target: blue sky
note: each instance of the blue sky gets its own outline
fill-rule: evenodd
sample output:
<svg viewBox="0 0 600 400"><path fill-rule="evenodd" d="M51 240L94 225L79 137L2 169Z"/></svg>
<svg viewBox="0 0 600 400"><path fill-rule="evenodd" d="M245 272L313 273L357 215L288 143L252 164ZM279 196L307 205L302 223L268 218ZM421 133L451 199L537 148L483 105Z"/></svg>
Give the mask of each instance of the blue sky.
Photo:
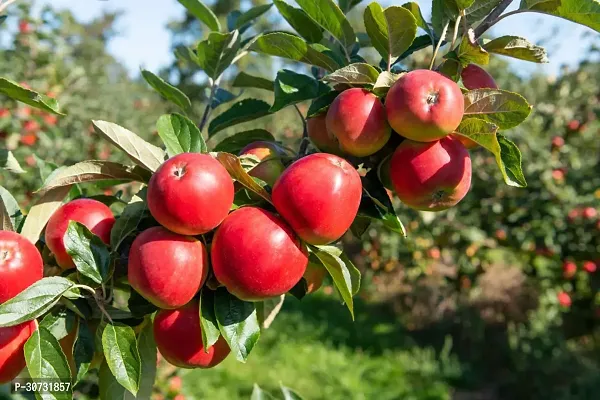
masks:
<svg viewBox="0 0 600 400"><path fill-rule="evenodd" d="M168 21L183 16L183 7L175 0L38 0L38 4L50 3L56 7L70 9L78 18L88 21L105 10L123 10L125 13L118 25L120 36L111 43L109 50L113 55L124 62L132 73L136 74L141 66L154 71L171 60L170 40L166 25ZM511 66L518 71L526 74L539 68L551 74L557 74L562 64L575 65L585 53L591 38L598 38L598 34L590 29L553 17L527 13L509 17L498 23L491 31L496 36L507 34L522 36L535 43L543 45L549 49L550 64L540 66L516 60ZM431 0L417 0L428 20L430 14ZM582 40L582 35L586 32L590 34L586 40ZM381 1L385 6L393 3L389 1Z"/></svg>

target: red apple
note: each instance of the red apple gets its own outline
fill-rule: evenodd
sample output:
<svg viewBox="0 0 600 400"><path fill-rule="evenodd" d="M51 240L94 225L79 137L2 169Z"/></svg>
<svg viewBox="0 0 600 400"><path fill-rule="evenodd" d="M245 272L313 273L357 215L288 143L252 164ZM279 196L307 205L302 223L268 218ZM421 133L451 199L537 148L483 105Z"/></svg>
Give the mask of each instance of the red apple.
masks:
<svg viewBox="0 0 600 400"><path fill-rule="evenodd" d="M202 242L193 237L176 234L162 227L153 227L144 231L136 237L131 246L128 263L128 279L131 286L141 295L159 308L172 309L180 307L188 303L201 288L208 274L208 255Z"/></svg>
<svg viewBox="0 0 600 400"><path fill-rule="evenodd" d="M110 233L115 221L115 219L109 207L99 201L81 198L72 201L61 206L50 218L46 227L45 236L46 244L54 255L59 266L65 269L74 268L75 266L70 255L67 254L64 244L64 237L68 227L69 221L76 221L86 226L89 230L100 238L105 244L110 244Z"/></svg>
<svg viewBox="0 0 600 400"><path fill-rule="evenodd" d="M184 153L175 156L164 162L153 175L148 185L147 200L148 207L153 217L162 225L171 231L185 235L196 235L203 234L217 227L227 215L233 203L234 189L232 180L228 172L219 162L209 155L196 153Z"/></svg>
<svg viewBox="0 0 600 400"><path fill-rule="evenodd" d="M343 154L342 153L338 139L327 129L326 120L326 114L323 114L307 119L307 133L314 146L319 150L323 152L339 155Z"/></svg>
<svg viewBox="0 0 600 400"><path fill-rule="evenodd" d="M415 70L404 75L392 86L387 95L386 106L388 120L393 130L408 139L421 142L430 142L439 140L455 130L459 125L462 119L464 111L464 100L462 92L457 84L440 73L428 70Z"/></svg>
<svg viewBox="0 0 600 400"><path fill-rule="evenodd" d="M586 272L591 273L592 273L596 272L597 268L597 266L595 262L591 261L585 261L583 264L583 268Z"/></svg>
<svg viewBox="0 0 600 400"><path fill-rule="evenodd" d="M307 290L306 294L315 293L322 285L324 279L328 272L322 265L313 264L312 262L309 262L303 277L306 281L307 285Z"/></svg>
<svg viewBox="0 0 600 400"><path fill-rule="evenodd" d="M435 260L437 260L440 258L441 254L439 248L435 247L428 249L427 253L429 257Z"/></svg>
<svg viewBox="0 0 600 400"><path fill-rule="evenodd" d="M568 220L571 222L575 221L581 214L581 210L580 210L576 208L571 210L570 210L568 214Z"/></svg>
<svg viewBox="0 0 600 400"><path fill-rule="evenodd" d="M43 263L42 258L38 250L29 240L17 233L9 231L0 231L0 304L14 297L32 284L43 278Z"/></svg>
<svg viewBox="0 0 600 400"><path fill-rule="evenodd" d="M181 391L182 385L182 380L180 376L175 376L171 378L170 378L168 383L169 387L169 392L175 394Z"/></svg>
<svg viewBox="0 0 600 400"><path fill-rule="evenodd" d="M241 150L240 155L252 155L258 158L261 162L249 171L249 175L262 180L272 187L277 179L283 172L286 169L281 160L281 157L286 155L285 149L275 143L264 141L257 141L248 145Z"/></svg>
<svg viewBox="0 0 600 400"><path fill-rule="evenodd" d="M326 117L326 130L335 136L339 142L340 149L346 153L359 157L363 157L373 154L385 146L391 135L391 129L387 121L385 109L379 98L367 90L359 88L351 88L339 94L329 108Z"/></svg>
<svg viewBox="0 0 600 400"><path fill-rule="evenodd" d="M37 328L37 322L33 320L14 326L0 328L0 384L8 383L15 378L22 371L26 364L24 354L24 345Z"/></svg>
<svg viewBox="0 0 600 400"><path fill-rule="evenodd" d="M338 239L349 229L357 214L362 194L362 183L359 175L355 168L342 158L334 155L323 153L315 153L300 159L287 168L273 187L272 196L273 203L278 212L290 225L299 236L308 243L316 245L330 243Z"/></svg>
<svg viewBox="0 0 600 400"><path fill-rule="evenodd" d="M56 126L58 121L58 117L56 115L50 114L46 114L43 118L46 124L50 126Z"/></svg>
<svg viewBox="0 0 600 400"><path fill-rule="evenodd" d="M571 298L569 294L563 291L562 291L557 294L557 298L558 300L560 305L564 307L570 307L572 303L572 302Z"/></svg>
<svg viewBox="0 0 600 400"><path fill-rule="evenodd" d="M461 143L449 136L438 141L425 143L406 140L398 146L392 157L391 164L391 178L397 195L405 204L414 209L428 211L439 211L452 207L462 200L469 190L471 181L471 160L468 152Z"/></svg>
<svg viewBox="0 0 600 400"><path fill-rule="evenodd" d="M577 120L571 120L568 124L567 126L568 130L573 131L579 131L581 127L581 123Z"/></svg>
<svg viewBox="0 0 600 400"><path fill-rule="evenodd" d="M455 139L462 143L465 148L468 149L472 149L478 147L479 145L478 143L464 136L457 134L454 133L450 135Z"/></svg>
<svg viewBox="0 0 600 400"><path fill-rule="evenodd" d="M497 229L495 233L495 237L499 240L503 241L507 239L507 234L505 230L501 229Z"/></svg>
<svg viewBox="0 0 600 400"><path fill-rule="evenodd" d="M576 273L577 271L577 266L574 262L570 261L565 261L563 264L563 276L568 279L572 278Z"/></svg>
<svg viewBox="0 0 600 400"><path fill-rule="evenodd" d="M202 332L199 313L199 304L196 299L180 308L172 310L160 310L154 319L153 325L154 337L160 354L171 364L182 368L211 368L222 362L230 354L230 348L222 335L212 347L205 351L202 341Z"/></svg>
<svg viewBox="0 0 600 400"><path fill-rule="evenodd" d="M22 34L28 34L32 32L32 30L31 26L28 21L24 20L20 20L18 25L19 31Z"/></svg>
<svg viewBox="0 0 600 400"><path fill-rule="evenodd" d="M552 146L555 148L559 148L563 147L565 143L564 138L563 138L560 136L554 136L552 139Z"/></svg>
<svg viewBox="0 0 600 400"><path fill-rule="evenodd" d="M24 133L35 133L39 131L40 130L40 126L38 122L34 120L28 120L23 122L22 127Z"/></svg>
<svg viewBox="0 0 600 400"><path fill-rule="evenodd" d="M562 169L556 169L552 171L552 176L554 180L559 181L563 181L565 177L565 174Z"/></svg>
<svg viewBox="0 0 600 400"><path fill-rule="evenodd" d="M22 135L20 138L20 143L26 146L30 146L28 147L35 145L38 139L36 134L32 133L30 133L28 134Z"/></svg>
<svg viewBox="0 0 600 400"><path fill-rule="evenodd" d="M6 118L10 117L11 114L9 109L7 108L0 108L0 118Z"/></svg>
<svg viewBox="0 0 600 400"><path fill-rule="evenodd" d="M591 207L585 207L582 212L582 216L586 219L591 220L597 217L597 212L595 208Z"/></svg>
<svg viewBox="0 0 600 400"><path fill-rule="evenodd" d="M492 76L486 71L480 67L474 64L470 64L462 70L461 76L463 84L467 89L472 90L486 88L493 89L497 89L498 87Z"/></svg>
<svg viewBox="0 0 600 400"><path fill-rule="evenodd" d="M211 251L211 256L213 271L217 280L226 287L228 291L242 300L251 301L259 301L286 293L297 284L305 272L308 258L306 249L292 230L283 220L267 211L253 207L243 207L231 213L223 222L214 235Z"/></svg>

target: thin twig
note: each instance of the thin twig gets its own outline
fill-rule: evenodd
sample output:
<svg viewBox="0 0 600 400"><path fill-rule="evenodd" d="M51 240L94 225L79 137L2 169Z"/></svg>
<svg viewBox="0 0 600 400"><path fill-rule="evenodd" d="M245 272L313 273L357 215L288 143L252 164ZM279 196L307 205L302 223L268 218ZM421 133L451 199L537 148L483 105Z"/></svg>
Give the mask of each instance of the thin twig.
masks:
<svg viewBox="0 0 600 400"><path fill-rule="evenodd" d="M448 21L445 26L441 34L440 38L433 54L429 69L432 70L438 53L444 39L446 35L449 25L449 21Z"/></svg>
<svg viewBox="0 0 600 400"><path fill-rule="evenodd" d="M500 17L502 13L506 10L513 1L514 0L503 0L484 20L475 30L475 37L476 39L480 37L488 30L497 22L504 17Z"/></svg>
<svg viewBox="0 0 600 400"><path fill-rule="evenodd" d="M460 24L460 22L462 18L462 14L458 16L455 22L453 36L452 41L450 47L453 50L458 36L458 32Z"/></svg>
<svg viewBox="0 0 600 400"><path fill-rule="evenodd" d="M293 105L302 121L303 127L303 132L302 139L298 153L298 158L302 157L305 155L308 148L309 141L308 136L307 123L305 118L302 114L297 105Z"/></svg>
<svg viewBox="0 0 600 400"><path fill-rule="evenodd" d="M85 290L91 293L98 307L102 313L102 314L106 316L108 320L111 324L113 323L112 319L106 310L103 305L103 303L99 298L97 292L92 288L86 285L75 285L74 288L84 289Z"/></svg>
<svg viewBox="0 0 600 400"><path fill-rule="evenodd" d="M211 91L209 96L208 101L205 107L199 127L201 134L208 120L208 116L210 111L213 99L216 92L217 87L218 86L213 83L211 86Z"/></svg>

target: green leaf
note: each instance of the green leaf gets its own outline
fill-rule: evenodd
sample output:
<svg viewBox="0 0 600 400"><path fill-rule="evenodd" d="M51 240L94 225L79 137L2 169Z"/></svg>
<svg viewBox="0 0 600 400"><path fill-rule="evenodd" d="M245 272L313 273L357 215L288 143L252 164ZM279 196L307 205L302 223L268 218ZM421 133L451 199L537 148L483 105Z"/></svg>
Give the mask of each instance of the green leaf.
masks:
<svg viewBox="0 0 600 400"><path fill-rule="evenodd" d="M227 103L236 99L240 95L236 95L224 89L220 88L216 88L211 103L211 109L215 109L221 105ZM208 89L209 93L211 91Z"/></svg>
<svg viewBox="0 0 600 400"><path fill-rule="evenodd" d="M236 29L240 29L240 28L256 19L268 11L272 6L272 4L265 4L263 5L259 5L251 8L247 11L243 13L236 19L235 26Z"/></svg>
<svg viewBox="0 0 600 400"><path fill-rule="evenodd" d="M102 335L102 345L106 360L111 372L120 384L135 396L139 388L141 377L141 361L134 330L129 326L121 324L112 324L108 323L104 329Z"/></svg>
<svg viewBox="0 0 600 400"><path fill-rule="evenodd" d="M5 149L0 149L0 168L8 170L10 172L20 174L26 172L22 168L12 152Z"/></svg>
<svg viewBox="0 0 600 400"><path fill-rule="evenodd" d="M468 138L477 143L492 153L503 176L505 183L511 186L522 187L527 186L521 167L521 155L516 145L503 137L502 142L498 133L498 126L492 123L481 119L474 118L470 118L462 121L454 133Z"/></svg>
<svg viewBox="0 0 600 400"><path fill-rule="evenodd" d="M435 37L433 32L431 28L424 18L419 5L415 2L409 2L402 5L402 7L407 9L412 13L414 17L418 27L422 29L429 35L431 39L432 45L435 45Z"/></svg>
<svg viewBox="0 0 600 400"><path fill-rule="evenodd" d="M353 291L352 275L347 265L339 256L325 250L320 246L315 252L310 255L312 262L318 264L322 265L326 268L330 275L344 302L348 308L354 321L354 308L352 295Z"/></svg>
<svg viewBox="0 0 600 400"><path fill-rule="evenodd" d="M198 19L208 26L211 30L220 32L221 28L219 20L213 12L203 3L199 0L178 0L188 11Z"/></svg>
<svg viewBox="0 0 600 400"><path fill-rule="evenodd" d="M320 95L329 91L329 87L308 75L300 74L290 70L282 69L277 74L274 85L274 103L270 109L271 114L291 105L317 97Z"/></svg>
<svg viewBox="0 0 600 400"><path fill-rule="evenodd" d="M0 305L0 327L12 326L35 319L46 313L56 304L63 294L73 287L74 283L66 278L58 277L46 277L36 282L19 294L13 298Z"/></svg>
<svg viewBox="0 0 600 400"><path fill-rule="evenodd" d="M351 50L356 41L356 36L352 27L342 11L333 0L296 0L296 2L306 13L313 20L325 30L329 32L347 50Z"/></svg>
<svg viewBox="0 0 600 400"><path fill-rule="evenodd" d="M442 64L437 67L437 71L457 83L461 77L462 70L463 68L461 64L458 60L452 59L446 59Z"/></svg>
<svg viewBox="0 0 600 400"><path fill-rule="evenodd" d="M151 176L144 168L127 166L113 162L101 160L91 160L85 161L69 166L60 167L52 172L45 181L43 187L36 192L43 195L49 191L59 187L88 182L93 182L111 180L130 182L128 181L148 182Z"/></svg>
<svg viewBox="0 0 600 400"><path fill-rule="evenodd" d="M58 341L49 331L40 326L32 335L24 345L25 360L30 377L36 380L71 383L71 371L66 357L62 350ZM39 398L57 400L68 400L72 399L72 385L68 385L68 390L54 391L48 393L44 393L42 398L38 393Z"/></svg>
<svg viewBox="0 0 600 400"><path fill-rule="evenodd" d="M42 196L29 211L26 218L21 231L21 234L33 243L37 243L39 237L51 215L62 205L62 201L68 194L72 186L64 186L62 187L58 187L49 191Z"/></svg>
<svg viewBox="0 0 600 400"><path fill-rule="evenodd" d="M447 23L450 24L458 18L459 12L458 8L454 0L432 0L432 9L431 20L434 30L436 38L442 37L442 32L444 27Z"/></svg>
<svg viewBox="0 0 600 400"><path fill-rule="evenodd" d="M280 32L268 33L258 37L254 43L250 46L250 50L260 53L289 59L324 68L329 71L334 71L340 67L339 63L322 51L321 48L315 45L310 45L299 37L292 34Z"/></svg>
<svg viewBox="0 0 600 400"><path fill-rule="evenodd" d="M116 221L111 230L110 242L112 250L115 251L119 248L124 239L128 237L131 233L135 232L142 219L148 214L147 209L146 202L141 198L136 195L134 195L132 199L123 210L120 216Z"/></svg>
<svg viewBox="0 0 600 400"><path fill-rule="evenodd" d="M0 78L0 93L1 93L11 98L38 109L44 110L44 111L59 115L66 115L60 112L58 102L54 99L29 89L24 88L17 83L5 78Z"/></svg>
<svg viewBox="0 0 600 400"><path fill-rule="evenodd" d="M572 21L588 27L600 33L600 2L597 0L521 0L520 9L526 9L534 11L538 11Z"/></svg>
<svg viewBox="0 0 600 400"><path fill-rule="evenodd" d="M327 75L323 79L323 81L333 83L340 83L354 85L364 85L373 84L376 82L379 75L379 71L369 64L363 63L355 63L337 70Z"/></svg>
<svg viewBox="0 0 600 400"><path fill-rule="evenodd" d="M221 152L225 152L234 154L238 154L246 145L256 141L275 141L275 139L271 133L263 129L256 129L252 130L239 132L222 140L220 143L215 146L214 151Z"/></svg>
<svg viewBox="0 0 600 400"><path fill-rule="evenodd" d="M141 400L150 399L152 395L157 373L157 349L154 337L152 323L148 322L139 335L138 341L138 345L141 362L141 380L139 389L136 398Z"/></svg>
<svg viewBox="0 0 600 400"><path fill-rule="evenodd" d="M145 141L140 137L134 133L116 124L104 121L94 120L92 122L96 132L125 153L133 161L138 165L153 172L164 162L165 156L165 152L161 149Z"/></svg>
<svg viewBox="0 0 600 400"><path fill-rule="evenodd" d="M209 137L211 137L218 132L234 125L253 120L266 116L270 114L270 105L262 100L248 98L235 103L227 110L222 113L211 121L208 128Z"/></svg>
<svg viewBox="0 0 600 400"><path fill-rule="evenodd" d="M515 36L502 36L484 44L483 48L488 52L507 56L518 59L539 63L549 63L546 50L542 47L531 44L527 39Z"/></svg>
<svg viewBox="0 0 600 400"><path fill-rule="evenodd" d="M110 268L110 253L107 247L98 236L94 235L86 226L76 221L69 221L67 230L64 236L64 243L66 251L72 258L79 273L88 278L99 285L106 282L109 276Z"/></svg>
<svg viewBox="0 0 600 400"><path fill-rule="evenodd" d="M156 126L158 133L166 147L169 157L186 152L207 153L207 148L201 133L197 126L188 118L179 114L168 114L160 117L157 122Z"/></svg>
<svg viewBox="0 0 600 400"><path fill-rule="evenodd" d="M220 331L215 312L215 292L208 289L204 288L201 293L199 314L200 312L200 321L202 332L202 341L204 349L208 353L209 348L216 343L220 336Z"/></svg>
<svg viewBox="0 0 600 400"><path fill-rule="evenodd" d="M510 129L519 125L529 116L532 108L522 96L516 93L498 89L475 89L464 94L465 102L465 109L464 114L466 118L474 117L482 119L495 124L501 129Z"/></svg>
<svg viewBox="0 0 600 400"><path fill-rule="evenodd" d="M252 395L250 400L275 400L273 396L272 396L267 392L262 389L255 383L253 387Z"/></svg>
<svg viewBox="0 0 600 400"><path fill-rule="evenodd" d="M404 73L398 74L386 71L382 71L378 76L373 86L373 92L379 96L385 96L389 90L393 85Z"/></svg>
<svg viewBox="0 0 600 400"><path fill-rule="evenodd" d="M274 90L274 82L268 79L256 76L251 75L241 71L234 80L232 84L233 87L248 88L257 88L272 91Z"/></svg>
<svg viewBox="0 0 600 400"><path fill-rule="evenodd" d="M357 215L350 228L351 231L354 236L358 238L361 238L363 234L367 231L371 224L371 220L370 218Z"/></svg>
<svg viewBox="0 0 600 400"><path fill-rule="evenodd" d="M501 0L476 0L474 4L465 10L465 14L467 18L468 23L471 25L481 21L495 8L503 1Z"/></svg>
<svg viewBox="0 0 600 400"><path fill-rule="evenodd" d="M76 341L74 345L73 354L76 370L76 382L80 382L86 375L89 369L94 356L95 349L94 336L84 320L80 320L79 323Z"/></svg>
<svg viewBox="0 0 600 400"><path fill-rule="evenodd" d="M465 10L472 6L475 2L475 0L454 0L457 6L460 10Z"/></svg>
<svg viewBox="0 0 600 400"><path fill-rule="evenodd" d="M235 155L223 152L217 152L215 157L227 170L233 179L237 180L241 184L248 189L257 194L272 204L270 194L251 177L248 174L242 165L239 158Z"/></svg>
<svg viewBox="0 0 600 400"><path fill-rule="evenodd" d="M471 63L475 64L486 65L489 63L489 53L481 47L474 37L474 31L470 28L468 34L464 36L457 50L448 54L446 58L452 58L456 55L456 58L464 68Z"/></svg>
<svg viewBox="0 0 600 400"><path fill-rule="evenodd" d="M329 91L329 92L320 96L313 101L309 107L306 118L311 118L318 115L325 113L334 100L338 96L340 92L336 91Z"/></svg>
<svg viewBox="0 0 600 400"><path fill-rule="evenodd" d="M190 48L184 45L179 45L175 47L174 53L175 57L186 65L186 67L197 66L198 60L196 55L194 51Z"/></svg>
<svg viewBox="0 0 600 400"><path fill-rule="evenodd" d="M16 200L6 188L0 186L0 230L18 231L24 219L22 212Z"/></svg>
<svg viewBox="0 0 600 400"><path fill-rule="evenodd" d="M417 23L415 18L411 12L405 8L396 6L389 7L384 10L379 4L374 2L370 4L365 10L364 15L364 21L367 33L371 39L373 45L382 57L390 65L402 54L409 48L415 39L417 30Z"/></svg>
<svg viewBox="0 0 600 400"><path fill-rule="evenodd" d="M64 309L55 309L46 315L39 324L40 326L45 328L58 340L60 340L67 336L75 327L76 320L75 315L72 311Z"/></svg>
<svg viewBox="0 0 600 400"><path fill-rule="evenodd" d="M224 287L220 287L215 293L215 313L219 328L223 336L229 345L233 353L238 361L245 362L260 336L260 328L254 303L243 301L232 295L224 288Z"/></svg>
<svg viewBox="0 0 600 400"><path fill-rule="evenodd" d="M382 221L385 227L405 237L406 237L406 231L402 223L396 214L393 205L377 175L377 171L373 168L366 176L362 178L363 188L363 194L360 205L358 214L376 220Z"/></svg>
<svg viewBox="0 0 600 400"><path fill-rule="evenodd" d="M303 398L297 393L291 389L286 387L282 385L280 388L283 395L283 400L303 400Z"/></svg>
<svg viewBox="0 0 600 400"><path fill-rule="evenodd" d="M197 49L197 56L198 64L206 73L209 77L215 80L230 66L240 47L239 31L235 31L227 34L214 32L209 35L208 39L200 42Z"/></svg>
<svg viewBox="0 0 600 400"><path fill-rule="evenodd" d="M296 30L296 32L310 43L317 43L321 41L323 37L323 29L302 10L291 6L282 0L274 0L274 3L282 17Z"/></svg>
<svg viewBox="0 0 600 400"><path fill-rule="evenodd" d="M186 112L191 112L191 101L182 91L168 83L166 81L147 70L142 70L142 75L151 87L156 90L159 94L179 107Z"/></svg>

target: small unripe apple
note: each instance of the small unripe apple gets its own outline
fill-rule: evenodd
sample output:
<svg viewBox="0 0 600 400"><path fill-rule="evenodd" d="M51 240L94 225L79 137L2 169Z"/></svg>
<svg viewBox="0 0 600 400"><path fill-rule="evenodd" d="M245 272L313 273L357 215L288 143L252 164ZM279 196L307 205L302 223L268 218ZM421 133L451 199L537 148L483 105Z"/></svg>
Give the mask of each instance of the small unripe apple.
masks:
<svg viewBox="0 0 600 400"><path fill-rule="evenodd" d="M0 304L6 302L43 277L43 263L42 258L38 250L29 240L17 233L9 231L0 231Z"/></svg>
<svg viewBox="0 0 600 400"><path fill-rule="evenodd" d="M253 207L243 207L231 213L218 228L213 239L211 251L212 268L216 278L231 293L242 300L251 301L259 301L286 293L297 284L304 274L308 260L307 251L291 228L280 218L265 210Z"/></svg>
<svg viewBox="0 0 600 400"><path fill-rule="evenodd" d="M322 152L339 155L343 153L340 148L339 140L327 129L326 118L326 113L307 119L307 132L310 139L315 147Z"/></svg>
<svg viewBox="0 0 600 400"><path fill-rule="evenodd" d="M552 139L552 146L557 149L563 147L565 143L564 138L560 136L554 136Z"/></svg>
<svg viewBox="0 0 600 400"><path fill-rule="evenodd" d="M324 278L327 274L327 270L322 265L318 265L311 262L309 262L303 277L306 281L307 285L307 289L306 294L314 293L322 286Z"/></svg>
<svg viewBox="0 0 600 400"><path fill-rule="evenodd" d="M588 220L591 220L597 217L597 212L595 208L591 207L587 207L583 209L582 214L583 217Z"/></svg>
<svg viewBox="0 0 600 400"><path fill-rule="evenodd" d="M251 169L248 173L251 176L262 180L272 187L277 179L283 172L286 169L281 160L281 157L286 155L285 150L275 143L264 141L259 141L249 144L240 151L240 156L245 155L252 155L258 158L261 162Z"/></svg>
<svg viewBox="0 0 600 400"><path fill-rule="evenodd" d="M595 262L591 261L585 261L583 264L583 268L586 272L591 273L592 273L596 272L597 268L597 266Z"/></svg>
<svg viewBox="0 0 600 400"><path fill-rule="evenodd" d="M24 369L26 365L24 353L24 345L37 328L37 322L33 320L14 326L0 328L0 384L8 383L12 380Z"/></svg>
<svg viewBox="0 0 600 400"><path fill-rule="evenodd" d="M109 207L99 201L81 198L72 201L61 206L50 218L46 227L45 234L45 238L46 244L54 255L58 265L64 269L74 268L75 266L70 255L67 254L64 243L64 236L68 228L69 221L76 221L87 227L92 233L96 235L106 244L110 244L110 233L115 221L115 219Z"/></svg>
<svg viewBox="0 0 600 400"><path fill-rule="evenodd" d="M570 261L565 261L563 264L563 275L566 279L570 279L571 278L576 274L577 270L577 266L574 262Z"/></svg>
<svg viewBox="0 0 600 400"><path fill-rule="evenodd" d="M482 68L474 64L469 64L467 67L463 68L461 75L462 80L463 84L467 89L472 90L486 88L493 89L497 89L498 87L495 81L491 75L486 71Z"/></svg>
<svg viewBox="0 0 600 400"><path fill-rule="evenodd" d="M131 246L128 262L128 280L133 289L157 307L165 309L172 309L180 307L188 303L201 288L208 274L208 256L203 243L194 237L180 235L161 227L153 227L144 231L136 237Z"/></svg>
<svg viewBox="0 0 600 400"><path fill-rule="evenodd" d="M469 190L471 181L471 160L468 152L461 143L449 136L438 141L426 143L406 140L397 148L392 157L390 170L392 182L397 195L405 204L414 209L426 211L439 211L452 207L462 200Z"/></svg>
<svg viewBox="0 0 600 400"><path fill-rule="evenodd" d="M200 323L199 302L194 299L182 307L174 310L160 310L154 319L153 325L154 337L160 354L172 365L183 368L211 368L222 362L230 354L230 348L222 335L216 343L205 351L202 340L202 329Z"/></svg>
<svg viewBox="0 0 600 400"><path fill-rule="evenodd" d="M388 123L384 106L379 98L374 94L365 89L353 88L345 91L338 95L327 111L326 122L326 129L337 138L341 151L359 157L363 157L373 154L384 147L391 135L391 129Z"/></svg>
<svg viewBox="0 0 600 400"><path fill-rule="evenodd" d="M175 156L163 163L153 175L148 185L147 198L148 207L152 215L161 225L174 232L184 235L196 235L203 234L217 227L227 215L233 203L234 193L233 181L225 168L215 159L209 155L196 153L184 153Z"/></svg>
<svg viewBox="0 0 600 400"><path fill-rule="evenodd" d="M564 307L570 307L572 303L572 302L571 298L569 294L563 291L562 291L557 294L557 298L558 300L560 305Z"/></svg>
<svg viewBox="0 0 600 400"><path fill-rule="evenodd" d="M323 153L315 153L300 159L287 168L273 187L272 198L275 208L301 238L308 243L317 245L330 243L338 239L349 229L357 214L362 195L362 182L356 169L345 160L335 155Z"/></svg>
<svg viewBox="0 0 600 400"><path fill-rule="evenodd" d="M459 125L462 119L464 111L464 100L462 92L457 84L440 73L428 70L414 70L404 75L392 86L387 95L385 104L388 120L393 130L408 139L421 142L429 142L439 140L454 131Z"/></svg>

